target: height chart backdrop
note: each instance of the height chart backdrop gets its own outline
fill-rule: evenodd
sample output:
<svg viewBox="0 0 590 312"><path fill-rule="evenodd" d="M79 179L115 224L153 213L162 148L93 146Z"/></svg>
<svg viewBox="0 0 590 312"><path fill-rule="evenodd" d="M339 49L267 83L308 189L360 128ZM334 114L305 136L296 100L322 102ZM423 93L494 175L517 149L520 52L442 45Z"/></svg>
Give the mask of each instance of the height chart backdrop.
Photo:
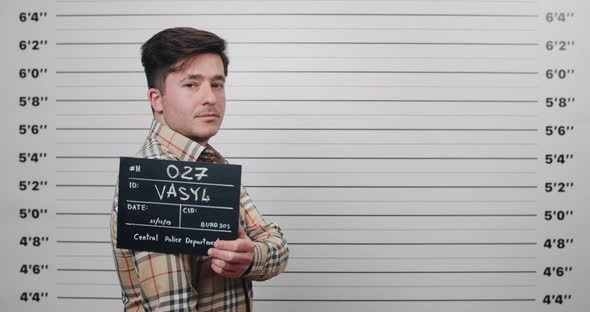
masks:
<svg viewBox="0 0 590 312"><path fill-rule="evenodd" d="M243 165L243 182L266 219L281 224L290 244L291 260L285 273L270 281L255 284L255 311L584 311L588 309L588 171L588 37L590 4L581 0L481 1L32 1L4 1L1 11L2 41L2 189L1 222L2 262L1 305L5 311L109 311L122 309L109 238L109 216L119 157L133 155L145 138L151 118L139 48L150 36L167 27L187 26L214 31L229 42L230 72L227 87L227 116L219 135L210 142L234 163Z"/></svg>

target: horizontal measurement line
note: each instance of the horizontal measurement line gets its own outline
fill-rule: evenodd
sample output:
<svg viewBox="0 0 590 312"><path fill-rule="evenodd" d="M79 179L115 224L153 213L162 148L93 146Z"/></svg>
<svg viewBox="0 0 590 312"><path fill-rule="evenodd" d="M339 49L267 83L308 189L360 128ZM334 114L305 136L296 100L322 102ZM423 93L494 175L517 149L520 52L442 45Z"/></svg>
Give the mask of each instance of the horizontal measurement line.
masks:
<svg viewBox="0 0 590 312"><path fill-rule="evenodd" d="M79 285L86 286L118 286L121 284L117 283L102 283L84 282L56 282L56 285L76 285L81 286ZM510 285L505 286L508 287L510 287Z"/></svg>
<svg viewBox="0 0 590 312"><path fill-rule="evenodd" d="M294 256L289 259L297 259L330 260L393 260L455 260L467 260L465 259L474 260L479 260L502 259L518 259L525 260L523 259L533 260L537 257L300 257Z"/></svg>
<svg viewBox="0 0 590 312"><path fill-rule="evenodd" d="M228 99L229 102L247 101L264 102L273 102L277 101L284 102L400 102L423 103L538 103L538 100L413 100L409 99L403 100L371 99Z"/></svg>
<svg viewBox="0 0 590 312"><path fill-rule="evenodd" d="M256 84L252 85L238 84L230 84L230 88L263 88L267 89L272 88L360 88L366 89L369 88L422 88L420 89L429 88L443 88L448 89L452 88L471 89L533 89L539 87L535 85L512 85L508 86L502 85L468 85L464 84L452 85L435 85L431 84L419 85L344 85L340 84L336 85L323 85L319 84L313 85L297 85L291 84L287 85L283 84L277 85L260 85ZM122 88L129 87L144 88L145 86L134 85L130 86L120 85L65 85L56 87L64 88L105 88L118 87Z"/></svg>
<svg viewBox="0 0 590 312"><path fill-rule="evenodd" d="M534 274L538 271L530 270L524 270L504 271L500 270L494 271L289 271L287 270L282 273L301 274ZM115 272L115 269L92 269L70 268L58 268L57 271L72 272Z"/></svg>
<svg viewBox="0 0 590 312"><path fill-rule="evenodd" d="M536 203L536 200L314 200L296 199L290 200L268 199L258 199L255 201L264 202L285 202L289 203L293 202L300 203L315 203L317 202L326 203L326 202L333 203L394 203L392 202L401 203ZM59 200L70 201L74 201L78 200L85 201L86 199L73 199L56 199ZM96 200L103 201L103 199L87 199L90 200Z"/></svg>
<svg viewBox="0 0 590 312"><path fill-rule="evenodd" d="M530 231L535 231L538 229L532 228L479 228L475 229L449 228L436 229L422 228L400 228L396 229L388 228L282 228L283 230L288 231L374 231L428 231L453 231L457 232L462 231ZM110 228L107 226L99 227L77 226L57 226L56 229L83 230L106 230ZM106 213L103 215L111 215Z"/></svg>
<svg viewBox="0 0 590 312"><path fill-rule="evenodd" d="M56 130L61 131L120 131L125 130L136 131L145 131L149 129L150 128L142 127L133 128L129 127L125 127L127 128L56 128Z"/></svg>
<svg viewBox="0 0 590 312"><path fill-rule="evenodd" d="M486 228L468 229L460 228L432 228L434 229L426 228L365 228L285 228L281 228L286 231L536 231L536 228ZM81 229L85 229L85 227L80 227ZM100 227L105 229L109 227L107 227ZM265 214L266 217L270 215Z"/></svg>
<svg viewBox="0 0 590 312"><path fill-rule="evenodd" d="M534 274L537 272L533 270L527 271L291 271L287 270L282 273L305 274Z"/></svg>
<svg viewBox="0 0 590 312"><path fill-rule="evenodd" d="M536 217L538 214L265 214L265 216L282 217Z"/></svg>
<svg viewBox="0 0 590 312"><path fill-rule="evenodd" d="M148 100L146 99L56 99L56 102L148 102Z"/></svg>
<svg viewBox="0 0 590 312"><path fill-rule="evenodd" d="M512 174L516 175L521 174L537 174L533 171L505 171L507 172L500 171L494 172L496 171L382 171L378 172L374 171L306 171L247 171L247 170L241 172L246 173L253 173L260 174L258 173L271 174L341 174L348 174L346 175L355 174ZM73 171L55 171L58 172L80 172L72 170ZM103 172L101 171L81 171L84 172ZM118 172L116 171L108 170L107 172ZM216 144L220 144L219 142Z"/></svg>
<svg viewBox="0 0 590 312"><path fill-rule="evenodd" d="M530 189L537 188L537 186L529 186L525 185L521 186L503 186L499 185L491 186L439 186L415 186L397 185L393 186L389 185L373 185L369 186L363 185L248 185L247 188L310 188L314 189L327 188L352 189L362 188L371 189L390 189L394 188L407 189L450 189L454 188L459 189ZM56 187L115 187L115 184L56 184Z"/></svg>
<svg viewBox="0 0 590 312"><path fill-rule="evenodd" d="M423 45L432 46L436 45L445 46L538 46L538 43L526 42L516 42L512 43L506 42L312 42L307 42L303 41L295 42L259 42L255 41L247 42L239 42L236 41L227 43L231 45L312 45ZM61 46L71 46L110 45L140 45L144 42L57 42L56 45Z"/></svg>
<svg viewBox="0 0 590 312"><path fill-rule="evenodd" d="M507 60L511 61L516 60L533 61L537 59L535 56L511 57L479 56L401 56L377 56L373 55L355 56L307 56L285 55L281 56L249 55L234 55L233 59L260 59L264 60L269 59L389 59L402 59L407 60L411 59L416 60L497 60L502 61ZM138 57L132 56L59 56L55 59L101 59L134 60ZM528 30L521 30L524 31L535 31L534 29ZM153 30L158 30L161 28L156 28ZM505 31L510 31L509 29L505 29ZM434 29L438 31L442 29ZM358 28L354 28L353 29L358 30ZM519 31L516 28L515 31Z"/></svg>
<svg viewBox="0 0 590 312"><path fill-rule="evenodd" d="M80 226L56 226L56 229L65 230L108 230L109 228L108 226L98 227Z"/></svg>
<svg viewBox="0 0 590 312"><path fill-rule="evenodd" d="M272 217L536 217L538 214L265 214L265 216ZM289 229L292 230L534 230L532 229L346 229ZM110 216L112 213L88 213L66 212L62 212L55 215L85 215L94 216L98 215L103 216ZM181 205L183 206L196 207L192 205Z"/></svg>
<svg viewBox="0 0 590 312"><path fill-rule="evenodd" d="M389 114L385 113L381 114L363 113L342 114L338 113L313 113L309 114L297 113L281 113L277 114L273 113L236 113L232 114L225 114L225 116L239 116L256 117L279 116L291 117L294 116L314 117L325 116L352 117L364 116L377 117L438 117L496 117L500 118L509 117L524 117L528 118L537 117L537 115L531 114ZM106 114L102 113L60 113L55 116L62 116L75 117L84 116L117 117L140 116L152 116L152 114L124 113L110 113Z"/></svg>
<svg viewBox="0 0 590 312"><path fill-rule="evenodd" d="M474 143L470 142L462 143L457 142L435 143L379 143L357 142L345 142L341 143L327 142L221 142L217 141L216 146L223 145L319 145L326 146L324 145L341 146L361 145L370 146L537 146L537 143ZM55 142L59 145L128 145L137 144L137 142ZM106 172L104 171L95 170L93 171L87 170L87 172ZM68 172L68 170L60 170L56 172ZM69 170L69 172L75 172L75 170ZM270 174L274 172L266 172ZM280 173L277 171L273 173Z"/></svg>
<svg viewBox="0 0 590 312"><path fill-rule="evenodd" d="M362 71L346 70L339 71L321 70L232 70L232 73L333 73L335 74L340 73L353 74L357 73L364 74L492 74L490 75L497 74L534 75L539 74L539 72L521 71L412 71L408 70L402 71L373 70L373 71L366 70Z"/></svg>
<svg viewBox="0 0 590 312"><path fill-rule="evenodd" d="M107 216L112 214L110 213L85 213L67 212L59 212L55 214L58 215L93 215L103 215Z"/></svg>
<svg viewBox="0 0 590 312"><path fill-rule="evenodd" d="M352 174L500 174L523 175L536 174L536 171L320 171L322 170L312 171L253 171L243 170L242 173L261 174L345 174L349 175ZM57 173L118 173L118 170L56 170ZM216 142L217 146L222 143ZM135 144L131 142L127 144Z"/></svg>
<svg viewBox="0 0 590 312"><path fill-rule="evenodd" d="M435 242L413 243L352 243L348 242L344 243L307 243L289 242L289 245L316 246L425 246L429 245L434 246L487 246L510 245L536 245L536 242L485 242L481 243L473 242L456 243L450 242Z"/></svg>
<svg viewBox="0 0 590 312"><path fill-rule="evenodd" d="M88 198L84 199L80 198L57 198L56 201L77 201L88 202L86 201L95 202L111 202L112 200L113 199L97 198Z"/></svg>
<svg viewBox="0 0 590 312"><path fill-rule="evenodd" d="M533 298L529 299L525 298L523 299L254 299L254 301L267 302L337 302L341 303L346 302L520 302L531 301L533 302L537 300Z"/></svg>
<svg viewBox="0 0 590 312"><path fill-rule="evenodd" d="M86 297L80 296L76 297L72 296L57 296L57 299L68 300L122 300L122 297Z"/></svg>
<svg viewBox="0 0 590 312"><path fill-rule="evenodd" d="M498 85L434 85L430 84L424 85L323 85L319 84L313 85L297 85L291 84L287 85L283 84L279 85L260 85L256 84L252 85L236 84L232 84L230 88L263 88L267 89L272 88L366 88L431 88L446 88L444 89L454 88L489 89L533 89L539 87L534 85L523 85L525 86L515 85L506 86ZM57 88L145 88L145 85L125 85L121 84L115 85L96 84L90 85L84 85L76 84L74 85L56 85ZM305 114L308 115L342 115L340 114ZM130 114L102 114L105 115L132 115ZM292 114L275 114L278 115L294 115ZM235 115L237 114L226 114L226 116ZM358 114L362 116L371 114ZM396 115L394 114L384 114L387 115ZM252 114L243 114L247 116ZM63 115L70 115L68 114L60 114Z"/></svg>
<svg viewBox="0 0 590 312"><path fill-rule="evenodd" d="M530 128L460 128L223 128L220 130L247 131L501 131L517 132L528 131L538 131L538 129Z"/></svg>
<svg viewBox="0 0 590 312"><path fill-rule="evenodd" d="M479 288L522 288L537 287L533 284L527 285L268 285L258 284L254 287L273 288L470 288L474 287ZM67 285L95 285L95 283L60 283ZM106 284L109 285L119 285L117 284Z"/></svg>
<svg viewBox="0 0 590 312"><path fill-rule="evenodd" d="M58 268L57 271L64 271L83 272L114 272L117 270L113 269L81 269L63 268Z"/></svg>
<svg viewBox="0 0 590 312"><path fill-rule="evenodd" d="M92 185L88 184L56 184L56 187L110 187L115 187L115 184L105 184L101 185L97 184Z"/></svg>
<svg viewBox="0 0 590 312"><path fill-rule="evenodd" d="M252 301L259 302L509 302L536 301L536 299L485 299L255 299ZM78 296L58 296L57 299L66 300L122 300L122 297L100 297Z"/></svg>
<svg viewBox="0 0 590 312"><path fill-rule="evenodd" d="M120 71L56 71L57 74L99 74L103 73L108 74L130 73L140 74L145 72L141 71L122 71L118 70Z"/></svg>
<svg viewBox="0 0 590 312"><path fill-rule="evenodd" d="M370 30L387 30L410 31L492 31L525 32L537 31L535 28L496 28L490 27L486 28L466 27L443 27L439 28L419 27L298 27L260 27L206 27L207 29L222 30L355 30L359 31ZM109 27L105 28L97 27L89 27L85 28L79 27L72 28L66 27L60 27L55 29L57 31L70 31L74 32L93 31L122 31L151 30L156 31L161 29L159 28L133 27Z"/></svg>
<svg viewBox="0 0 590 312"><path fill-rule="evenodd" d="M517 260L535 260L536 257L491 257L300 257L294 256L289 259L299 259L330 260L492 260L506 259ZM68 258L112 258L112 254L95 255L97 254L83 255L78 254L76 255L58 254L57 257Z"/></svg>
<svg viewBox="0 0 590 312"><path fill-rule="evenodd" d="M536 203L536 200L353 200L355 199L347 200L314 200L296 199L290 200L268 199L257 199L256 202L266 202L289 203L503 203ZM56 201L78 201L85 202L89 201L98 202L109 202L113 199L97 198L57 198Z"/></svg>
<svg viewBox="0 0 590 312"><path fill-rule="evenodd" d="M539 157L224 157L227 159L266 159L287 160L291 159L320 160L537 160Z"/></svg>
<svg viewBox="0 0 590 312"><path fill-rule="evenodd" d="M380 103L395 102L422 103L538 103L538 100L477 100L479 99L471 100L447 100L425 99L422 100L418 99L227 99L226 102L376 102ZM150 102L146 99L56 99L56 102Z"/></svg>
<svg viewBox="0 0 590 312"><path fill-rule="evenodd" d="M58 240L55 242L60 243L79 243L84 244L88 243L89 244L109 244L112 242L108 241L80 241L62 240Z"/></svg>
<svg viewBox="0 0 590 312"><path fill-rule="evenodd" d="M391 114L385 113L381 114L365 113L352 113L347 114L335 113L284 113L235 113L233 114L225 114L225 116L246 116L250 117L280 116L332 116L345 117L368 116L409 117L537 117L537 115L529 114ZM100 114L57 114L64 116L101 116ZM113 114L103 114L102 116L126 116L132 115L137 116L137 114L127 114L123 115ZM150 114L144 114L150 116Z"/></svg>
<svg viewBox="0 0 590 312"><path fill-rule="evenodd" d="M249 159L272 160L537 160L539 157L224 157L227 159ZM118 159L122 156L56 156L56 159Z"/></svg>
<svg viewBox="0 0 590 312"><path fill-rule="evenodd" d="M469 243L436 242L416 243L306 243L290 242L289 245L317 246L422 246L431 245L435 246L439 245L444 246L482 246L505 245L536 245L536 242L487 242L479 243L475 242ZM91 244L111 244L111 241L82 241L62 240L58 240L57 243L68 243Z"/></svg>
<svg viewBox="0 0 590 312"><path fill-rule="evenodd" d="M297 85L291 84L287 85L283 84L279 85L262 85L256 84L252 85L236 84L231 84L231 88L263 88L267 89L272 88L447 88L445 89L454 88L471 88L475 89L480 88L503 89L501 88L510 89L533 89L539 87L534 85L526 85L522 86L516 85L505 86L499 85L433 85L429 84L425 85L323 85L319 84L311 85ZM119 84L115 85L105 84L84 85L76 84L74 85L57 85L56 88L145 88L145 85L127 85ZM107 115L120 115L118 114L104 114ZM67 72L70 73L81 73L79 72ZM321 114L324 115L332 115L330 114Z"/></svg>
<svg viewBox="0 0 590 312"><path fill-rule="evenodd" d="M112 254L98 255L62 255L59 254L55 256L57 257L68 258L111 258L112 260ZM119 285L118 283L117 285Z"/></svg>
<svg viewBox="0 0 590 312"><path fill-rule="evenodd" d="M414 13L130 13L118 14L113 13L109 14L56 14L56 17L60 18L79 17L121 17L154 16L398 16L421 17L497 17L520 18L535 18L539 16L536 14L436 14Z"/></svg>
<svg viewBox="0 0 590 312"><path fill-rule="evenodd" d="M223 128L220 130L229 131L449 131L458 132L462 131L503 132L533 132L538 131L538 129L530 128ZM144 131L149 129L144 127L138 128L134 128L130 127L126 128L105 128L107 127L97 128L83 127L69 128L59 127L55 130L62 131L122 131L129 130L133 131L138 130Z"/></svg>
<svg viewBox="0 0 590 312"><path fill-rule="evenodd" d="M536 146L536 143L474 143L470 142L460 143L456 142L438 143L379 143L357 142L344 142L342 143L326 142L255 142L216 142L216 145L323 145L346 146L355 145L378 146ZM58 142L55 144L68 145L81 145L104 144L136 144L136 142L95 142L91 143L83 142L73 142L69 143L65 142Z"/></svg>
<svg viewBox="0 0 590 312"><path fill-rule="evenodd" d="M322 71L300 70L232 70L232 73L317 73L340 74L483 74L496 75L494 74L503 75L536 75L540 72L502 71L327 71L329 70ZM108 71L56 71L56 74L144 74L144 71Z"/></svg>
<svg viewBox="0 0 590 312"><path fill-rule="evenodd" d="M66 300L118 300L120 301L124 299L121 297L84 297L78 296L80 297L70 296L57 296L57 299Z"/></svg>
<svg viewBox="0 0 590 312"><path fill-rule="evenodd" d="M424 186L410 185L248 185L249 188L346 188L392 188L415 188L420 189L435 188L433 189L439 188L448 189L446 188L471 189L498 189L505 188L509 189L513 188L518 189L528 189L537 188L537 186L525 185L506 186L500 185L489 186L469 185L460 185L456 186L448 185Z"/></svg>
<svg viewBox="0 0 590 312"><path fill-rule="evenodd" d="M255 288L470 288L474 287L481 288L502 288L506 287L513 288L524 288L537 287L533 284L523 285L507 285L503 284L489 285L271 285L257 284ZM55 285L66 285L89 286L118 286L120 283L97 283L87 282L89 283L81 282L59 282Z"/></svg>

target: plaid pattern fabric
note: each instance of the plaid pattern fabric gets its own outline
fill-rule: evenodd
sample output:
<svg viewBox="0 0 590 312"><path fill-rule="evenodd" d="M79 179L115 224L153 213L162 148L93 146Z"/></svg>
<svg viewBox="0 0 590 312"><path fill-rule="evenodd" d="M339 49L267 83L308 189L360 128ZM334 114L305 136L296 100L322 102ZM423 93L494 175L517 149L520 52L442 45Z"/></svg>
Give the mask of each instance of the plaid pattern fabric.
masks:
<svg viewBox="0 0 590 312"><path fill-rule="evenodd" d="M239 279L230 279L217 275L211 268L210 258L206 256L179 255L121 249L116 248L117 230L118 186L115 190L111 220L111 239L116 268L122 289L122 298L126 311L252 311L252 280L260 281L268 279L282 272L287 265L289 252L286 240L277 224L265 222L242 185L240 204L240 223L255 245L254 259L250 269ZM203 146L187 138L154 120L151 125L150 132L142 148L135 157L155 159L226 163L223 157L209 145Z"/></svg>

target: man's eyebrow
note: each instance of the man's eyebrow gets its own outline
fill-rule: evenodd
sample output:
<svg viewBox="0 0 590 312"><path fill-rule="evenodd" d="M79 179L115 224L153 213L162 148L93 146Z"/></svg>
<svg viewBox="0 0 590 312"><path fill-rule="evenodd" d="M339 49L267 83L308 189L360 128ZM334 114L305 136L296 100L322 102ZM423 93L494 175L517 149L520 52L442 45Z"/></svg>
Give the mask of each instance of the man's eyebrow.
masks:
<svg viewBox="0 0 590 312"><path fill-rule="evenodd" d="M187 74L182 80L182 81L189 80L203 80L204 78L204 76L199 74ZM225 76L223 75L214 75L211 80L220 80L225 81Z"/></svg>
<svg viewBox="0 0 590 312"><path fill-rule="evenodd" d="M226 78L224 75L215 75L213 78L213 80L220 80L225 82Z"/></svg>

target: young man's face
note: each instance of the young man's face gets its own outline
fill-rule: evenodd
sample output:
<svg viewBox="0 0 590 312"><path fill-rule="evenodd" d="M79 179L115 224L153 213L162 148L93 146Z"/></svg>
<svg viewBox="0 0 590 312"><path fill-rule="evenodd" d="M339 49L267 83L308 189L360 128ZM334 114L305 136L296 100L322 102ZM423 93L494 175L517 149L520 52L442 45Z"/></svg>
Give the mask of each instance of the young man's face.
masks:
<svg viewBox="0 0 590 312"><path fill-rule="evenodd" d="M166 125L173 130L203 145L207 144L208 140L218 132L224 116L225 108L225 93L224 86L225 82L224 67L220 55L207 53L195 56L188 60L182 69L168 74L165 80L165 90L163 95L156 89L150 89L148 93L154 110L156 120Z"/></svg>

